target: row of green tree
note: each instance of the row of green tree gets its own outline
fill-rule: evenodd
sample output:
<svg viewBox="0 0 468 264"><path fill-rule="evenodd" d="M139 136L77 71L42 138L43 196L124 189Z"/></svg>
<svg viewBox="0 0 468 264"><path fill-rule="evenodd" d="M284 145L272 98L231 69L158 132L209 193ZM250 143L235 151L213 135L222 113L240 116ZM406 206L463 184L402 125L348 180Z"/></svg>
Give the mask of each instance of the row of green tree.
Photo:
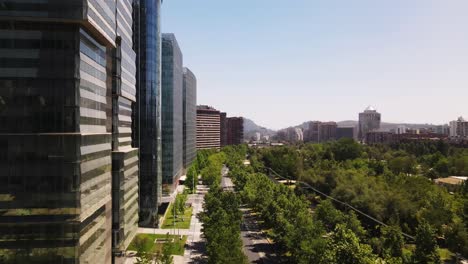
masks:
<svg viewBox="0 0 468 264"><path fill-rule="evenodd" d="M213 264L239 264L248 263L246 258L242 250L242 242L240 236L240 228L242 215L239 210L240 204L239 198L235 192L224 192L220 186L221 178L221 171L224 164L231 164L233 155L240 153L230 146L219 152L209 151L201 151L197 159L203 183L211 187L209 191L205 196L204 203L204 211L200 214L200 218L203 223L203 233L205 237L207 245L206 246L208 259L208 263ZM244 154L247 150L244 148Z"/></svg>
<svg viewBox="0 0 468 264"><path fill-rule="evenodd" d="M241 213L239 210L239 200L235 193L231 192L223 192L219 186L213 186L205 197L204 210L201 214L201 220L203 223L203 231L206 241L206 246L208 259L208 263L213 264L239 264L248 263L242 249L242 242L240 236Z"/></svg>
<svg viewBox="0 0 468 264"><path fill-rule="evenodd" d="M390 146L365 146L351 140L341 140L336 142L321 144L310 144L250 150L250 160L254 171L264 173L268 167L285 177L306 182L322 192L351 205L385 223L392 223L404 232L414 236L422 223L426 223L436 232L441 246L447 247L452 251L468 256L468 186L462 186L454 193L450 193L444 188L435 185L430 179L450 174L459 175L468 175L468 149L452 147L442 142L407 143ZM376 222L366 217L358 216L370 237L378 237L382 234ZM315 206L318 202L315 194L296 187L296 194L305 195ZM340 211L346 211L345 207L339 206Z"/></svg>
<svg viewBox="0 0 468 264"><path fill-rule="evenodd" d="M413 253L409 252L403 254L405 241L398 225L386 227L378 227L379 237L371 237L354 212L344 213L336 209L329 200L323 200L312 214L311 204L304 195L298 195L289 187L278 183L261 173L254 172L252 168L237 163L230 166L230 174L234 179L237 189L241 195L242 201L258 212L263 221L263 228L269 230L269 234L277 247L277 252L285 263L405 263L438 263L437 245L434 230L425 222L420 224L416 233L417 246Z"/></svg>

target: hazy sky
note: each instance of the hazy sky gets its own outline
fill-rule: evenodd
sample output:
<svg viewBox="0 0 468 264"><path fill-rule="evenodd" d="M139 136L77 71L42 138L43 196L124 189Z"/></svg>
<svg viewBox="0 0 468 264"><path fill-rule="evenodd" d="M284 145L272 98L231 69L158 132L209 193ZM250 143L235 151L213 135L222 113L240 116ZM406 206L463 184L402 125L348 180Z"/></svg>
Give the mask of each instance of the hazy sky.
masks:
<svg viewBox="0 0 468 264"><path fill-rule="evenodd" d="M256 123L276 129L298 124L308 120L335 121L357 119L358 113L368 105L374 106L382 115L383 121L392 122L445 123L462 115L468 117L468 0L235 0L164 0L162 14L162 31L175 33L184 55L184 64L196 74L198 81L198 103L211 105L233 116L243 116L253 119Z"/></svg>

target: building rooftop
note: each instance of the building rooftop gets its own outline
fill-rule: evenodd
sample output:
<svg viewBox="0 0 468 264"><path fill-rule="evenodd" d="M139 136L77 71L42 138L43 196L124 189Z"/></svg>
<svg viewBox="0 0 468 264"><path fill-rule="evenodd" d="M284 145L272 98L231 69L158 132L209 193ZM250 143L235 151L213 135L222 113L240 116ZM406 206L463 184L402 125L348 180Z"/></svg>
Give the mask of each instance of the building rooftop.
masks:
<svg viewBox="0 0 468 264"><path fill-rule="evenodd" d="M218 110L211 106L205 105L197 105L197 110L207 110L218 111Z"/></svg>
<svg viewBox="0 0 468 264"><path fill-rule="evenodd" d="M365 110L365 112L367 112L372 111L372 112L377 110L373 107L369 105Z"/></svg>
<svg viewBox="0 0 468 264"><path fill-rule="evenodd" d="M462 176L449 176L451 177L435 179L435 183L440 184L456 185L460 185L465 181L468 179L468 177Z"/></svg>

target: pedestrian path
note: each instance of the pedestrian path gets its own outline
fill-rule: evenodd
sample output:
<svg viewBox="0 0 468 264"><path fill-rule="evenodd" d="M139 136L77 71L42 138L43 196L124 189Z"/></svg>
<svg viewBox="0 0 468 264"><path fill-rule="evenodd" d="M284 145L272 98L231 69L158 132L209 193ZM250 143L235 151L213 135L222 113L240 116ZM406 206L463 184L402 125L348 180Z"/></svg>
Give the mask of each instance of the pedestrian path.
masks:
<svg viewBox="0 0 468 264"><path fill-rule="evenodd" d="M191 204L193 208L190 227L189 229L172 229L150 228L138 228L138 233L153 234L165 234L169 233L171 235L187 235L187 242L184 256L174 256L174 264L191 263L201 263L205 256L205 244L202 237L202 223L198 218L198 214L203 211L203 207L204 197L209 188L203 185L198 185L197 188L196 194L189 194L187 202Z"/></svg>

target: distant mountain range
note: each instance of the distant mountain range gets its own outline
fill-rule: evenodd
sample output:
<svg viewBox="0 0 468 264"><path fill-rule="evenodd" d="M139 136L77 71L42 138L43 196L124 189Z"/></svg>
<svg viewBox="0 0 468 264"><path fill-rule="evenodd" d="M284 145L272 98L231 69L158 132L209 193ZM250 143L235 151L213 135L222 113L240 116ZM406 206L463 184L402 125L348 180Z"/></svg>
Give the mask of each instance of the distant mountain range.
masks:
<svg viewBox="0 0 468 264"><path fill-rule="evenodd" d="M248 139L255 135L255 133L259 132L263 135L267 135L271 136L275 135L277 131L263 127L258 125L253 121L247 118L244 118L244 138ZM437 126L433 124L426 124L404 123L395 123L381 122L381 129L386 131L397 128L399 126L404 126L411 129L430 128ZM346 120L337 122L338 127L353 127L358 126L358 121L352 120ZM309 121L292 127L298 127L303 129L307 129ZM288 128L285 128L278 131L280 131Z"/></svg>
<svg viewBox="0 0 468 264"><path fill-rule="evenodd" d="M267 136L272 136L276 134L276 131L258 125L253 121L247 118L243 118L244 120L244 137L245 139L249 139L254 136L257 132L261 134L262 136L269 135Z"/></svg>

